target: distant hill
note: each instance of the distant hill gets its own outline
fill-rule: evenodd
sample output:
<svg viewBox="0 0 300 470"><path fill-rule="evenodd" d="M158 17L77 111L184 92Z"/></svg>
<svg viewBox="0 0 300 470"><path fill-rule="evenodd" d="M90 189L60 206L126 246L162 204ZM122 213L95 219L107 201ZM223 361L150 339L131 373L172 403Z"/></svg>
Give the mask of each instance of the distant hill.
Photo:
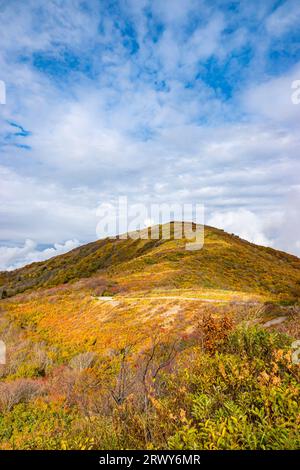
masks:
<svg viewBox="0 0 300 470"><path fill-rule="evenodd" d="M28 290L52 287L100 275L117 289L141 287L144 289L156 287L183 288L205 288L243 291L274 295L284 298L300 298L300 259L295 256L273 249L256 245L213 227L205 226L205 241L202 250L190 251L185 250L186 240L162 240L104 239L81 246L67 253L42 262L33 263L17 270L0 273L0 293L3 299Z"/></svg>

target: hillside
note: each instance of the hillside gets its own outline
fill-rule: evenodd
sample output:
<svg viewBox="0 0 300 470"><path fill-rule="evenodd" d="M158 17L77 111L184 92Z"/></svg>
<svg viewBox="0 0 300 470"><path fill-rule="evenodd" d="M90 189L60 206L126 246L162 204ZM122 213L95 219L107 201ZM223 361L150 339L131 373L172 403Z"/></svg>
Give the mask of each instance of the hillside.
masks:
<svg viewBox="0 0 300 470"><path fill-rule="evenodd" d="M4 298L29 290L53 287L97 275L101 275L104 283L114 287L113 291L160 287L175 288L195 288L231 290L242 291L274 296L279 296L284 299L298 297L300 293L300 258L273 249L255 245L218 229L206 226L205 230L204 247L197 251L185 251L185 240L161 240L103 239L77 248L67 253L43 262L34 263L11 272L0 272L0 292Z"/></svg>
<svg viewBox="0 0 300 470"><path fill-rule="evenodd" d="M0 366L0 449L299 449L299 365L292 361L291 342L300 337L300 310L298 304L300 269L300 260L291 255L255 245L211 227L205 227L205 246L199 251L185 251L185 240L102 240L83 246L64 255L11 272L1 274L3 292L9 295L0 301L0 340L6 344L6 363Z"/></svg>

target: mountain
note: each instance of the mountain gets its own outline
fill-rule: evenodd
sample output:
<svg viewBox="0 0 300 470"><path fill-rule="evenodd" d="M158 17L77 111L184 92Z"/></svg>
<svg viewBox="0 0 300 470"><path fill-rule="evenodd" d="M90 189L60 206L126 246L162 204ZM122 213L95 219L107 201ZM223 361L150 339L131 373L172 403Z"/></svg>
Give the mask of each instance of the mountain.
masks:
<svg viewBox="0 0 300 470"><path fill-rule="evenodd" d="M0 292L3 298L12 296L25 291L52 287L88 278L101 276L103 285L114 293L120 290L138 290L158 288L195 288L229 290L249 292L286 299L300 296L300 259L295 256L270 248L259 246L216 228L205 226L203 248L195 251L189 251L185 249L186 240L176 240L172 236L170 240L120 239L104 239L81 246L67 253L42 262L33 263L14 271L0 273Z"/></svg>
<svg viewBox="0 0 300 470"><path fill-rule="evenodd" d="M66 254L10 272L1 273L2 298L0 302L0 391L0 449L292 449L299 449L299 365L292 357L292 345L300 336L300 315L299 300L300 260L295 256L253 244L212 227L205 227L204 247L193 252L186 250L186 240L104 239L82 246Z"/></svg>

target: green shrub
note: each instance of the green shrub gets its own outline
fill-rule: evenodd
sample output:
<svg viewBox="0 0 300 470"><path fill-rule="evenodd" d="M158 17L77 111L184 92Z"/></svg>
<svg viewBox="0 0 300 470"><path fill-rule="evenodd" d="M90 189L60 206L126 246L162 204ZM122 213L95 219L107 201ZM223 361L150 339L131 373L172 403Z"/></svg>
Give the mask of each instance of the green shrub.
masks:
<svg viewBox="0 0 300 470"><path fill-rule="evenodd" d="M258 326L249 327L245 325L241 325L232 332L228 337L225 347L225 351L230 353L246 355L250 358L254 358L269 359L271 356L274 348L285 348L290 345L290 340L286 335L268 331Z"/></svg>

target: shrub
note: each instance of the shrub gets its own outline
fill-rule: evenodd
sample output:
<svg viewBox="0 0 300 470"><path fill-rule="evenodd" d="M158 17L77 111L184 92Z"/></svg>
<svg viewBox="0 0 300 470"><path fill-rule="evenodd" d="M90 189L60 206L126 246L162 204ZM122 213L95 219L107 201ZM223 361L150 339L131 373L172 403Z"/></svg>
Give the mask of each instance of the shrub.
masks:
<svg viewBox="0 0 300 470"><path fill-rule="evenodd" d="M271 358L274 348L283 348L288 346L290 342L289 338L286 335L275 332L270 332L258 326L249 327L244 325L241 325L232 332L228 337L226 343L225 350L230 353L239 354L244 354L251 358L260 358L266 360Z"/></svg>
<svg viewBox="0 0 300 470"><path fill-rule="evenodd" d="M203 314L203 316L197 327L195 335L204 350L213 353L224 344L233 327L233 320L227 315L222 316L221 318L217 318L213 317L210 313Z"/></svg>
<svg viewBox="0 0 300 470"><path fill-rule="evenodd" d="M85 446L84 436L74 437L79 434L74 428L76 428L75 423L78 418L78 414L75 408L69 408L64 406L61 402L53 403L46 403L41 400L31 403L20 403L14 406L11 412L0 416L0 449L23 449L27 450L40 449L66 449L65 442L70 442L69 448L74 448L72 442L75 441L77 445Z"/></svg>
<svg viewBox="0 0 300 470"><path fill-rule="evenodd" d="M0 386L0 411L5 412L9 411L17 404L23 402L27 402L31 400L41 394L42 388L38 382L30 380L23 379L19 379L11 382L1 383Z"/></svg>
<svg viewBox="0 0 300 470"><path fill-rule="evenodd" d="M168 447L175 449L299 449L300 441L298 430L299 422L299 410L298 406L300 390L298 380L299 372L296 366L292 365L290 351L284 350L287 340L285 336L255 327L247 328L238 328L229 335L220 352L214 354L200 353L200 349L194 349L194 353L187 369L179 368L175 386L171 385L167 395L174 397L179 396L178 390L185 388L185 396L167 400L170 416L174 417L173 434L169 424L163 423L169 434Z"/></svg>
<svg viewBox="0 0 300 470"><path fill-rule="evenodd" d="M77 371L80 372L91 367L92 367L95 362L96 358L96 354L92 352L84 352L86 353L81 353L75 356L71 359L69 364L72 369Z"/></svg>
<svg viewBox="0 0 300 470"><path fill-rule="evenodd" d="M52 360L50 357L50 351L46 351L46 346L42 343L33 343L27 340L23 341L16 341L8 344L7 364L6 364L2 374L4 376L10 376L11 379L24 377L28 378L41 377L45 376L47 371L52 364Z"/></svg>

